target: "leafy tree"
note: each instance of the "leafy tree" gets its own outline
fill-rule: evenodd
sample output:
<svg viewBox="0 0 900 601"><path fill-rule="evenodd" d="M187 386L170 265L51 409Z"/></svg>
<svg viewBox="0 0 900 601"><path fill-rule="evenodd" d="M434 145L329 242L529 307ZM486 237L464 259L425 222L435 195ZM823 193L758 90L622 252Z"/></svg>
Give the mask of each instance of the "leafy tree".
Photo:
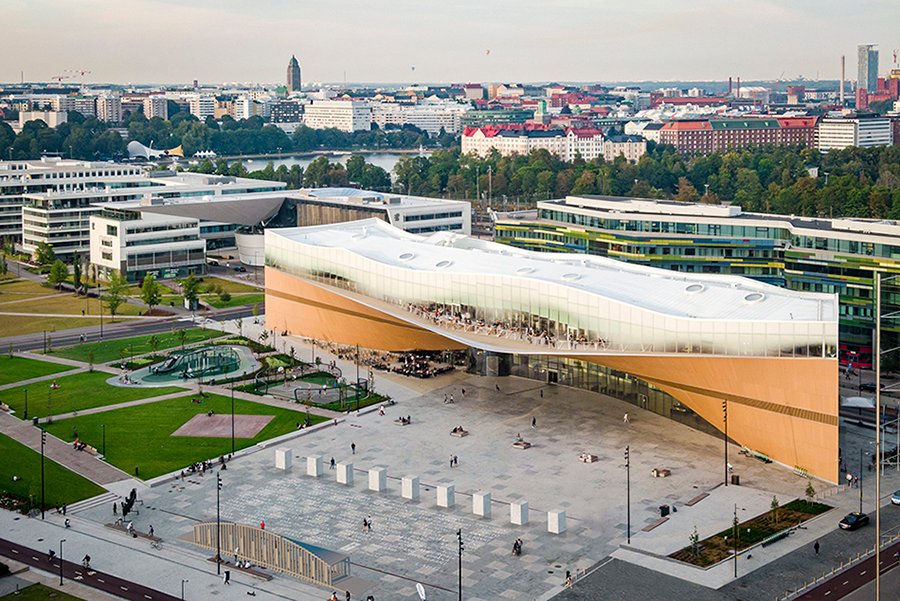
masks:
<svg viewBox="0 0 900 601"><path fill-rule="evenodd" d="M56 257L51 245L45 242L39 242L34 252L33 259L40 267L45 267L51 265L56 261Z"/></svg>
<svg viewBox="0 0 900 601"><path fill-rule="evenodd" d="M48 282L58 289L67 279L69 274L67 266L61 260L57 259L51 266L48 276Z"/></svg>
<svg viewBox="0 0 900 601"><path fill-rule="evenodd" d="M778 512L780 505L776 495L774 496L770 505L772 513L773 524L777 527L778 517Z"/></svg>
<svg viewBox="0 0 900 601"><path fill-rule="evenodd" d="M177 331L177 337L179 341L180 346L182 350L184 350L188 332L186 328L182 328Z"/></svg>
<svg viewBox="0 0 900 601"><path fill-rule="evenodd" d="M148 340L148 344L151 350L151 354L156 354L160 346L161 341L158 335L155 334L150 336Z"/></svg>
<svg viewBox="0 0 900 601"><path fill-rule="evenodd" d="M0 275L6 275L8 272L8 265L5 251L0 253Z"/></svg>
<svg viewBox="0 0 900 601"><path fill-rule="evenodd" d="M805 490L805 495L808 502L812 503L816 495L816 491L814 487L810 478L807 478L808 482L807 481L807 486Z"/></svg>
<svg viewBox="0 0 900 601"><path fill-rule="evenodd" d="M73 259L73 280L76 292L77 293L79 292L82 286L82 268L83 270L82 262L82 258L80 254L76 253Z"/></svg>
<svg viewBox="0 0 900 601"><path fill-rule="evenodd" d="M697 555L698 551L699 541L699 534L696 525L695 525L692 532L689 537L691 547L693 555Z"/></svg>
<svg viewBox="0 0 900 601"><path fill-rule="evenodd" d="M128 284L126 277L117 271L112 273L106 288L106 293L103 297L103 299L109 309L113 322L119 307L126 302L126 295Z"/></svg>
<svg viewBox="0 0 900 601"><path fill-rule="evenodd" d="M162 297L162 287L156 279L154 275L150 274L145 277L141 289L141 298L145 304L147 304L151 313L154 307L160 304Z"/></svg>
<svg viewBox="0 0 900 601"><path fill-rule="evenodd" d="M182 296L188 305L193 305L198 300L201 281L192 272L184 279L180 281L182 288Z"/></svg>
<svg viewBox="0 0 900 601"><path fill-rule="evenodd" d="M697 202L700 198L697 190L687 177L681 177L678 181L677 192L673 199L677 201L689 203Z"/></svg>

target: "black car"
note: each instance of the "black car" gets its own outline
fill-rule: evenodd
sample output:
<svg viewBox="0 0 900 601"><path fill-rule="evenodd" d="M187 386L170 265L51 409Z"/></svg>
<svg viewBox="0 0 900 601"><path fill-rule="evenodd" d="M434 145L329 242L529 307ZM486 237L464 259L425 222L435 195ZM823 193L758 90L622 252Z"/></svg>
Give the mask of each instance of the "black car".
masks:
<svg viewBox="0 0 900 601"><path fill-rule="evenodd" d="M877 388L875 383L864 383L859 386L859 391L870 392L875 392ZM884 386L880 387L883 391Z"/></svg>
<svg viewBox="0 0 900 601"><path fill-rule="evenodd" d="M237 265L239 266L234 267L234 271L237 272L242 272L240 273L246 272L246 268L241 265Z"/></svg>
<svg viewBox="0 0 900 601"><path fill-rule="evenodd" d="M854 530L869 524L869 517L866 513L853 512L846 515L839 523L839 528L846 530Z"/></svg>

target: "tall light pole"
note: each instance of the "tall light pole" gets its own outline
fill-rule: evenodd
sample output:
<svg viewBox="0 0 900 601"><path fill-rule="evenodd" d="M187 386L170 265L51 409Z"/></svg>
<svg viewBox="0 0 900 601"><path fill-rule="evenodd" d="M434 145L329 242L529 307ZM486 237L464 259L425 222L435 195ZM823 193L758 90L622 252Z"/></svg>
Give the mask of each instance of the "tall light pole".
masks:
<svg viewBox="0 0 900 601"><path fill-rule="evenodd" d="M217 519L216 542L216 558L217 574L221 574L221 565L220 542L220 493L222 486L222 481L220 473L217 473L217 486L216 505Z"/></svg>
<svg viewBox="0 0 900 601"><path fill-rule="evenodd" d="M725 486L728 487L728 427L727 404L727 399L722 402L724 425L724 452L725 464L724 468L725 472Z"/></svg>
<svg viewBox="0 0 900 601"><path fill-rule="evenodd" d="M738 555L738 548L739 524L737 516L737 506L735 502L734 506L733 529L733 546L734 554L733 552L734 564L734 577L737 578L738 572L738 563L737 559Z"/></svg>
<svg viewBox="0 0 900 601"><path fill-rule="evenodd" d="M234 396L234 383L232 380L231 385L231 451L233 455L235 451L235 419Z"/></svg>
<svg viewBox="0 0 900 601"><path fill-rule="evenodd" d="M863 451L862 446L859 450L859 474L858 478L859 480L858 484L859 490L859 513L863 513L863 475L862 471L863 465ZM879 500L876 498L876 507Z"/></svg>
<svg viewBox="0 0 900 601"><path fill-rule="evenodd" d="M461 534L461 529L458 529L457 533L458 543L458 562L459 567L458 572L458 600L462 601L463 597L462 590L462 580L463 576L462 565L462 554L464 549L464 545Z"/></svg>
<svg viewBox="0 0 900 601"><path fill-rule="evenodd" d="M26 387L24 390L24 400L25 404L24 411L24 419L27 420L28 418L28 390Z"/></svg>
<svg viewBox="0 0 900 601"><path fill-rule="evenodd" d="M106 443L105 428L105 424L101 424L102 434L102 452L104 456L105 459L106 456Z"/></svg>
<svg viewBox="0 0 900 601"><path fill-rule="evenodd" d="M63 543L66 542L66 539L60 539L59 544L59 585L62 586L64 585L63 578Z"/></svg>
<svg viewBox="0 0 900 601"><path fill-rule="evenodd" d="M43 520L45 517L45 474L44 463L45 452L44 450L46 438L46 433L41 427L41 519Z"/></svg>
<svg viewBox="0 0 900 601"><path fill-rule="evenodd" d="M187 579L181 579L181 600L184 601L185 597L185 592L184 588L185 583L187 583L190 581Z"/></svg>
<svg viewBox="0 0 900 601"><path fill-rule="evenodd" d="M356 384L355 388L356 396L356 408L359 412L360 397L359 390L359 384L360 380L359 375L359 370L360 356L359 343L356 346Z"/></svg>
<svg viewBox="0 0 900 601"><path fill-rule="evenodd" d="M630 544L630 535L631 531L630 524L630 446L626 446L624 455L626 471L626 499L627 521L627 543Z"/></svg>

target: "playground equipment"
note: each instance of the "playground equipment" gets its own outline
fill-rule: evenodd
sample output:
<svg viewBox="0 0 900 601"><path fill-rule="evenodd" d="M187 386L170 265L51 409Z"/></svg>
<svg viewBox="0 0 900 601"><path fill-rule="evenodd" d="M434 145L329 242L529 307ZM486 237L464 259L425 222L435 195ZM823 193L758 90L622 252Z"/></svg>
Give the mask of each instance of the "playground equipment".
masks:
<svg viewBox="0 0 900 601"><path fill-rule="evenodd" d="M205 378L219 375L239 370L241 362L238 352L233 348L226 346L208 346L174 353L159 365L151 366L149 370L152 375L177 374L181 377L190 379L200 377Z"/></svg>

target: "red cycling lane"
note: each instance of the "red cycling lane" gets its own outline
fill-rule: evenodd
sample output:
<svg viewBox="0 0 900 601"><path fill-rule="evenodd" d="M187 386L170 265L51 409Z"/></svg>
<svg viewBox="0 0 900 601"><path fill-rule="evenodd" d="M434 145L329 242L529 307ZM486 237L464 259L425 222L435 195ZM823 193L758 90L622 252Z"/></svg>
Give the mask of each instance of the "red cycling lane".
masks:
<svg viewBox="0 0 900 601"><path fill-rule="evenodd" d="M797 598L801 600L832 601L842 598L874 579L875 575L875 559L874 555L867 559L838 574L820 585ZM898 553L900 553L900 541L881 550L881 570L882 574L887 571L898 566Z"/></svg>

